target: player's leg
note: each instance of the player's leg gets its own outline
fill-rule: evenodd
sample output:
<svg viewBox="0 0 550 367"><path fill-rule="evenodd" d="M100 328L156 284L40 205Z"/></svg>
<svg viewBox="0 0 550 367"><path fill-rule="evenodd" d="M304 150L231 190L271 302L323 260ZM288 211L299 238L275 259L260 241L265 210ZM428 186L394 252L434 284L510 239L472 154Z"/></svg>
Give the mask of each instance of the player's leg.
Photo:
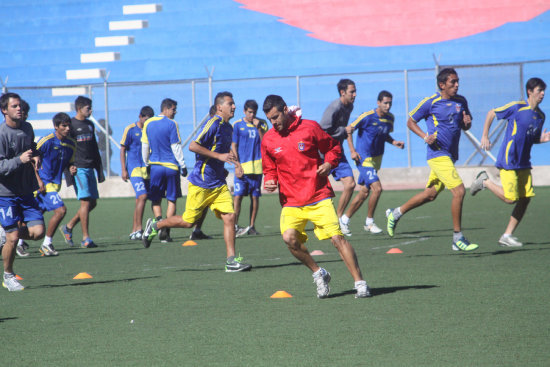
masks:
<svg viewBox="0 0 550 367"><path fill-rule="evenodd" d="M358 192L351 202L345 214L345 215L348 219L349 220L360 208L364 202L368 197L370 192L369 188L364 185L360 185Z"/></svg>
<svg viewBox="0 0 550 367"><path fill-rule="evenodd" d="M256 231L255 226L255 221L257 217L259 210L259 206L261 191L262 175L250 175L250 197L251 201L250 212L250 224L248 234L251 235L259 235L260 233Z"/></svg>
<svg viewBox="0 0 550 367"><path fill-rule="evenodd" d="M520 247L523 245L513 234L521 221L525 213L530 202L530 198L535 195L532 183L531 169L525 169L523 170L501 170L501 180L503 184L504 195L507 203L515 203L515 205L505 231L499 240L499 244L506 247Z"/></svg>
<svg viewBox="0 0 550 367"><path fill-rule="evenodd" d="M461 231L461 223L463 203L465 192L465 188L463 184L450 189L452 196L451 209L453 224L453 229L456 233Z"/></svg>
<svg viewBox="0 0 550 367"><path fill-rule="evenodd" d="M356 185L355 180L353 176L347 176L340 179L343 185L343 189L338 203L337 212L338 217L340 217L344 214L345 210L351 199Z"/></svg>

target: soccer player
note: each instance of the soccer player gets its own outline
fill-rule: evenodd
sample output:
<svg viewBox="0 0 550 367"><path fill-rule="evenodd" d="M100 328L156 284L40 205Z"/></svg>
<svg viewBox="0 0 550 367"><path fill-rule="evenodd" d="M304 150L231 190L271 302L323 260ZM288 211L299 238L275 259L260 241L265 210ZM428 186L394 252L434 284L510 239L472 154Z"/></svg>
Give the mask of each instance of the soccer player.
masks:
<svg viewBox="0 0 550 367"><path fill-rule="evenodd" d="M411 210L434 200L446 186L451 192L452 196L451 210L453 225L452 249L456 251L471 251L477 249L478 245L469 242L462 233L461 225L463 201L465 192L464 185L453 163L458 159L458 148L461 130L468 130L471 126L471 116L466 99L462 96L457 94L459 86L459 79L456 71L451 68L445 68L437 74L437 83L440 91L422 100L415 109L410 112L407 127L425 141L427 148L427 162L431 170L425 190L411 197L403 206L386 210L388 234L393 237L395 228L402 215ZM427 132L423 131L417 123L426 118Z"/></svg>
<svg viewBox="0 0 550 367"><path fill-rule="evenodd" d="M496 164L500 171L501 186L491 181L485 171L480 172L470 188L471 196L486 188L507 204L515 204L512 214L504 233L499 240L499 244L505 247L521 247L522 244L513 234L523 217L531 198L535 195L532 183L530 155L533 144L550 142L550 132L542 131L542 127L545 121L545 115L539 107L545 95L546 84L541 78L530 78L526 84L527 100L511 102L501 107L493 109L488 112L484 126L481 142L482 149L488 150L492 147L489 137L489 130L495 117L508 120L504 140L500 148Z"/></svg>
<svg viewBox="0 0 550 367"><path fill-rule="evenodd" d="M92 100L86 97L78 96L75 101L76 116L71 119L71 136L76 142L77 149L74 163L77 169L77 173L74 177L74 185L77 197L80 202L80 207L74 217L70 219L68 223L61 227L66 243L70 246L74 246L72 239L72 232L75 226L80 222L82 231L82 236L81 247L86 248L92 248L97 247L89 235L89 223L91 211L96 207L99 196L97 183L105 180L98 146L95 135L95 128L92 122L88 118L92 113ZM65 176L72 185L72 176L66 174ZM97 182L96 177L94 170L97 172Z"/></svg>
<svg viewBox="0 0 550 367"><path fill-rule="evenodd" d="M182 196L180 175L186 177L187 173L179 131L176 121L173 120L177 112L177 101L167 98L160 103L161 115L149 119L145 122L141 139L143 161L150 166L150 188L149 199L151 200L153 213L157 221L162 219L162 212L161 202L164 196L167 200L166 219L176 215L176 200ZM162 242L172 242L169 229L160 233L159 237Z"/></svg>
<svg viewBox="0 0 550 367"><path fill-rule="evenodd" d="M347 139L351 154L351 158L356 162L360 174L358 180L360 187L359 193L355 196L346 212L341 218L342 223L348 228L349 220L369 196L368 209L364 230L374 234L383 232L374 222L374 214L377 204L382 192L382 186L377 173L381 166L386 142L403 150L405 142L394 140L390 134L393 130L394 116L390 113L393 97L390 92L383 90L378 95L376 108L362 114L346 128L348 135ZM356 141L357 150L354 145L352 135L355 130L359 131Z"/></svg>
<svg viewBox="0 0 550 367"><path fill-rule="evenodd" d="M30 253L26 251L29 249L29 245L22 239L20 238L16 247L16 254L20 257L27 257L31 254ZM27 121L28 116L30 109L30 105L25 100L21 99L22 121ZM21 224L24 225L24 223ZM40 181L39 184L40 186Z"/></svg>
<svg viewBox="0 0 550 367"><path fill-rule="evenodd" d="M353 104L356 97L356 87L354 82L349 79L341 79L336 86L339 94L339 98L333 101L325 110L319 124L324 130L341 144L347 137L346 128L348 124L350 116L354 106ZM352 170L343 151L343 146L341 157L338 165L332 169L331 173L335 180L341 181L344 187L336 210L342 232L347 236L351 236L351 232L346 224L342 222L341 218L346 208L352 197L355 186L356 185Z"/></svg>
<svg viewBox="0 0 550 367"><path fill-rule="evenodd" d="M224 165L227 161L238 164L230 150L231 146L233 129L229 121L234 116L235 104L231 92L220 92L215 96L216 115L203 123L194 139L189 146L190 151L196 153L196 163L188 179L188 192L185 211L182 216L175 215L163 220L148 219L143 236L143 244L147 249L158 232L166 228L190 228L202 216L205 209L209 207L223 223L227 259L225 266L225 272L236 272L250 270L252 265L243 263L240 255L236 257L235 246L235 216L232 198L227 186Z"/></svg>
<svg viewBox="0 0 550 367"><path fill-rule="evenodd" d="M44 235L44 219L32 192L38 188L35 169L33 165L40 167L39 154L34 147L34 132L30 123L22 120L21 98L16 93L5 93L0 98L0 108L6 120L0 126L0 239L6 243L0 242L4 269L2 285L10 291L20 291L24 289L14 274L13 267L17 243L20 238L28 240L40 240ZM25 227L19 224L26 223Z"/></svg>
<svg viewBox="0 0 550 367"><path fill-rule="evenodd" d="M147 171L147 167L142 157L141 141L142 133L145 121L154 116L154 110L149 106L143 106L140 111L137 122L130 124L125 128L121 142L120 156L121 168L121 179L126 182L130 180L136 196L132 230L129 236L130 240L142 240L142 223L147 194L149 187L149 176Z"/></svg>
<svg viewBox="0 0 550 367"><path fill-rule="evenodd" d="M62 175L65 169L69 169L70 174L75 175L77 170L74 164L74 160L76 149L76 142L70 136L71 120L70 116L65 113L58 113L52 118L55 131L39 140L37 147L42 157L42 165L38 172L40 178L44 186L44 190L40 190L36 194L36 198L42 211L53 211L53 214L48 223L45 236L39 251L46 256L57 256L58 254L53 245L52 240L59 225L65 216L67 209L58 193L61 187Z"/></svg>
<svg viewBox="0 0 550 367"><path fill-rule="evenodd" d="M238 237L248 233L250 235L259 235L255 228L255 221L259 208L259 199L261 195L262 170L261 155L261 140L268 129L267 122L256 117L258 106L256 100L247 100L244 105L244 111L245 117L236 121L233 125L233 132L232 151L240 165L236 167L235 172L234 185L235 189L234 194L234 204L236 220L236 236ZM238 226L238 221L243 197L249 195L251 200L249 226L243 228Z"/></svg>
<svg viewBox="0 0 550 367"><path fill-rule="evenodd" d="M275 95L268 95L264 101L263 110L273 126L264 136L261 146L263 171L265 177L264 186L267 191L272 192L279 188L279 196L282 207L280 219L280 227L283 239L292 254L312 271L318 298L326 298L330 293L329 283L331 279L330 273L316 263L304 245L308 238L304 228L309 220L314 224L314 232L319 240L331 239L352 276L355 282L354 287L357 291L355 298L371 297L367 283L363 280L354 249L347 240L343 237L331 199L334 193L328 179L331 169L338 164L341 154L341 144L330 136L314 121L302 119L300 110L290 111L282 97ZM321 157L320 153L324 155L324 161Z"/></svg>

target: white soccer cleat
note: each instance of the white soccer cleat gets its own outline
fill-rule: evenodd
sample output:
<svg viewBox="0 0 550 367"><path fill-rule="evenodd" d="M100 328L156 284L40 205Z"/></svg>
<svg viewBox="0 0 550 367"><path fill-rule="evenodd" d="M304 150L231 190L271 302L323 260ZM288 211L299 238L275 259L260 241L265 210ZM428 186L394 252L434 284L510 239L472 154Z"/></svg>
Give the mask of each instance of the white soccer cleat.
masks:
<svg viewBox="0 0 550 367"><path fill-rule="evenodd" d="M317 297L321 299L325 298L329 295L330 291L329 283L331 279L330 273L323 268L321 268L312 275L315 283L317 287Z"/></svg>
<svg viewBox="0 0 550 367"><path fill-rule="evenodd" d="M373 224L367 226L367 225L364 226L364 230L373 234L377 234L382 233L382 229L380 229L375 223L371 223Z"/></svg>
<svg viewBox="0 0 550 367"><path fill-rule="evenodd" d="M503 234L500 238L499 240L499 244L504 247L521 247L524 245L517 239L518 238L508 234Z"/></svg>
<svg viewBox="0 0 550 367"><path fill-rule="evenodd" d="M354 289L358 291L357 292L355 296L355 298L364 298L371 297L372 295L366 281L362 280L355 283Z"/></svg>
<svg viewBox="0 0 550 367"><path fill-rule="evenodd" d="M344 224L342 220L339 217L339 222L340 228L343 234L347 236L352 236L351 229L350 231L349 226L348 224Z"/></svg>

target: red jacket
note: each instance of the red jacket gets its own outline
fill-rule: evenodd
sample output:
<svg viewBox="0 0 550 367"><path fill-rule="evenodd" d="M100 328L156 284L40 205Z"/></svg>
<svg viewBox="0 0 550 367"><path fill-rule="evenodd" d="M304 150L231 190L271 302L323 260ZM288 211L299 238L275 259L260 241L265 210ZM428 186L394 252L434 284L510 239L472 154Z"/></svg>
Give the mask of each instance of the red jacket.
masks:
<svg viewBox="0 0 550 367"><path fill-rule="evenodd" d="M316 172L321 163L328 162L333 169L338 165L342 152L341 145L323 130L315 121L302 119L296 116L286 131L281 133L272 128L264 135L261 146L264 181L274 180L279 186L280 201L282 206L304 206L334 196L334 193L327 177L318 176ZM324 154L324 162L321 157L320 153Z"/></svg>

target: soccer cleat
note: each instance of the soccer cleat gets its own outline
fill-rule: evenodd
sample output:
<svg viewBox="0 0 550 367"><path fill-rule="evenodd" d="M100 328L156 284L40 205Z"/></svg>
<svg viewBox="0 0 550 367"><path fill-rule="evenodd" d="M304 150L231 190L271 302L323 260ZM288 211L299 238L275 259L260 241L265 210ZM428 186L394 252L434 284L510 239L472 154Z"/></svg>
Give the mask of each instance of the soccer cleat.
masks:
<svg viewBox="0 0 550 367"><path fill-rule="evenodd" d="M339 222L340 228L343 234L347 236L352 236L351 230L349 228L348 224L344 224L342 220L339 217Z"/></svg>
<svg viewBox="0 0 550 367"><path fill-rule="evenodd" d="M367 284L366 281L362 280L355 283L354 289L358 291L357 292L355 296L355 298L363 298L372 297L372 294L370 293L370 289Z"/></svg>
<svg viewBox="0 0 550 367"><path fill-rule="evenodd" d="M472 244L463 236L457 241L453 241L452 248L453 251L471 251L476 250L479 246L476 244Z"/></svg>
<svg viewBox="0 0 550 367"><path fill-rule="evenodd" d="M31 254L30 253L26 251L29 247L29 245L24 242L22 243L24 244L18 245L16 247L16 254L20 257L27 257Z"/></svg>
<svg viewBox="0 0 550 367"><path fill-rule="evenodd" d="M330 291L329 283L331 279L330 273L323 268L320 268L317 272L313 273L313 281L317 287L317 297L321 299L325 298L329 295Z"/></svg>
<svg viewBox="0 0 550 367"><path fill-rule="evenodd" d="M58 254L53 245L54 244L47 244L49 245L42 244L39 249L40 252L45 256L57 256Z"/></svg>
<svg viewBox="0 0 550 367"><path fill-rule="evenodd" d="M249 270L253 267L249 264L242 263L243 259L239 253L239 256L234 258L231 262L227 261L225 265L225 272L234 272L247 271Z"/></svg>
<svg viewBox="0 0 550 367"><path fill-rule="evenodd" d="M170 233L171 228L164 228L159 231L159 239L161 243L169 243L173 242L173 239L171 238ZM164 234L165 235L161 236L163 233L164 231Z"/></svg>
<svg viewBox="0 0 550 367"><path fill-rule="evenodd" d="M250 227L242 227L236 226L236 237L240 237L244 235L249 232Z"/></svg>
<svg viewBox="0 0 550 367"><path fill-rule="evenodd" d="M260 233L256 231L256 230L254 227L250 227L248 231L248 235L260 235Z"/></svg>
<svg viewBox="0 0 550 367"><path fill-rule="evenodd" d="M524 245L517 239L518 238L511 235L505 234L504 234L500 237L499 242L499 244L504 247L521 247Z"/></svg>
<svg viewBox="0 0 550 367"><path fill-rule="evenodd" d="M68 225L63 225L60 229L61 232L67 245L71 247L75 246L74 245L72 238L72 229L70 229L66 226Z"/></svg>
<svg viewBox="0 0 550 367"><path fill-rule="evenodd" d="M129 236L130 240L138 240L136 241L142 240L142 230L138 230L134 232L132 232Z"/></svg>
<svg viewBox="0 0 550 367"><path fill-rule="evenodd" d="M389 236L392 237L394 236L394 231L397 224L398 220L395 219L393 213L393 208L386 210L387 226L387 231Z"/></svg>
<svg viewBox="0 0 550 367"><path fill-rule="evenodd" d="M486 171L483 171L479 172L472 184L470 188L470 193L473 197L475 195L480 191L481 191L485 189L484 184L483 182L488 179L488 175L487 175Z"/></svg>
<svg viewBox="0 0 550 367"><path fill-rule="evenodd" d="M24 290L24 287L20 284L16 278L15 274L4 274L3 279L2 286L10 291L20 291Z"/></svg>
<svg viewBox="0 0 550 367"><path fill-rule="evenodd" d="M189 238L191 240L199 240L208 239L212 239L212 237L208 235L207 235L199 229L195 229L191 234Z"/></svg>
<svg viewBox="0 0 550 367"><path fill-rule="evenodd" d="M364 226L364 230L373 234L378 234L382 232L382 230L374 223L372 223L372 224L368 226L366 225Z"/></svg>
<svg viewBox="0 0 550 367"><path fill-rule="evenodd" d="M153 239L158 233L158 231L153 228L153 224L157 222L156 219L150 218L149 218L146 223L145 229L143 233L142 240L143 244L145 248L149 248Z"/></svg>
<svg viewBox="0 0 550 367"><path fill-rule="evenodd" d="M98 247L92 240L91 238L87 237L85 240L81 241L81 247L84 248L94 248Z"/></svg>

